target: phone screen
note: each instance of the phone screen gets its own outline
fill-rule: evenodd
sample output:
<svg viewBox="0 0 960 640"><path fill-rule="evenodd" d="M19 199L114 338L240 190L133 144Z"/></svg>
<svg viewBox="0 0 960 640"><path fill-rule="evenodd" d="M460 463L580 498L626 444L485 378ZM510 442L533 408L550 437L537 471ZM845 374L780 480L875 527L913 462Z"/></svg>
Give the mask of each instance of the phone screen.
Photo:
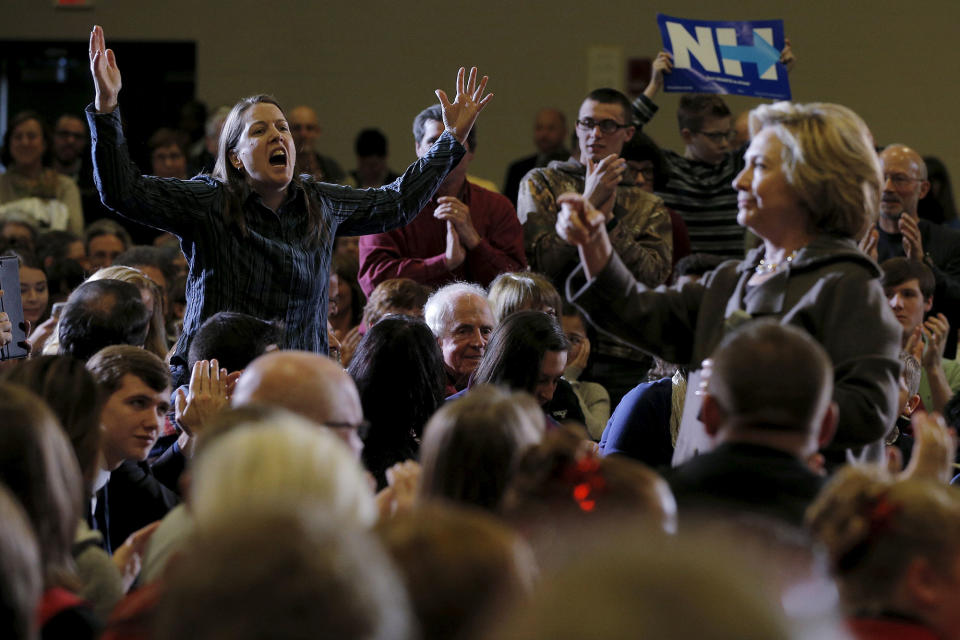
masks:
<svg viewBox="0 0 960 640"><path fill-rule="evenodd" d="M26 341L25 328L20 290L19 263L17 256L0 256L0 290L4 291L0 299L0 312L6 312L13 328L13 341L0 347L0 360L6 360L16 358L25 358L29 352L23 345Z"/></svg>

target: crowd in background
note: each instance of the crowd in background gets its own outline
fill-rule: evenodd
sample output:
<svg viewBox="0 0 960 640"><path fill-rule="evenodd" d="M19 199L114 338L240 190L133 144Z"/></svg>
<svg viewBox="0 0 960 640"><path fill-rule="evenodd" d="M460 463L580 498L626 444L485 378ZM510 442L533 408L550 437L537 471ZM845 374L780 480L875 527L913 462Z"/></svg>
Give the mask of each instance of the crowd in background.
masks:
<svg viewBox="0 0 960 640"><path fill-rule="evenodd" d="M944 164L902 143L877 145L855 113L835 105L765 105L736 118L719 96L683 96L677 113L682 154L662 148L642 131L673 61L661 52L646 92L633 100L603 87L587 94L571 127L555 106L534 113L533 153L504 168L503 189L469 171L483 128L472 127L434 191L408 225L361 236L336 235L330 250L324 307L297 310L327 325L317 351L297 349L294 315L264 317L232 307L197 309L189 288L230 262L202 262L186 231L163 232L111 209L107 159L90 147L107 139L102 113L81 107L50 122L33 110L11 117L0 150L0 254L16 257L28 358L0 363L0 636L14 638L622 638L960 638L960 500L954 487L960 407L960 363L955 359L960 306L960 224ZM390 167L387 138L375 127L358 132L354 170L323 153L320 122L309 105L281 111L296 155L295 174L372 193L402 190L436 155L450 129L445 97L410 117L419 161L399 174ZM138 171L170 191L213 178L228 155L230 108L212 108L202 130L156 129ZM268 242L244 229L241 245L253 255ZM0 315L0 343L15 339L7 315Z"/></svg>

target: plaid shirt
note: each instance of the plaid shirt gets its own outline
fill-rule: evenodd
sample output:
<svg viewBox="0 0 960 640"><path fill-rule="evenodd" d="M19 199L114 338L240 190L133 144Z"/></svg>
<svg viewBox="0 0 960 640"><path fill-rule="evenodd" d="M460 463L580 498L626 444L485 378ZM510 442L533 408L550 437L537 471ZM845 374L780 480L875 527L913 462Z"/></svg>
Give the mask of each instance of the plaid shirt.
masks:
<svg viewBox="0 0 960 640"><path fill-rule="evenodd" d="M383 232L409 223L428 202L443 179L464 154L464 148L448 133L444 133L425 157L412 164L398 180L382 188L361 190L313 181L304 175L300 186L291 185L284 202L275 213L263 205L258 194L252 191L242 200L248 235L224 221L223 212L228 197L224 185L207 175L188 180L164 179L141 175L129 157L121 128L119 109L109 114L97 114L92 105L87 107L97 187L105 205L130 219L176 235L189 266L186 290L187 305L182 334L170 364L185 365L189 344L205 319L220 311L234 311L283 322L282 348L327 353L327 302L332 245L335 235L352 236ZM318 243L309 232L306 212L307 193L322 209Z"/></svg>

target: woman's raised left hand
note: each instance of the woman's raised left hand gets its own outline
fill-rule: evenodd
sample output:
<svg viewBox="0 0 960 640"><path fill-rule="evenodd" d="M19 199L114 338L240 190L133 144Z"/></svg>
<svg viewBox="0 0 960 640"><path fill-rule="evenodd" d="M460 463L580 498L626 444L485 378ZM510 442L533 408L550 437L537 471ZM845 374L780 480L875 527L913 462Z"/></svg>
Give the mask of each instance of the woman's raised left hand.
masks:
<svg viewBox="0 0 960 640"><path fill-rule="evenodd" d="M103 30L101 26L94 26L90 36L89 49L89 56L91 72L95 87L95 108L100 113L109 113L116 109L118 96L122 83L121 76L114 53L111 49L106 48Z"/></svg>
<svg viewBox="0 0 960 640"><path fill-rule="evenodd" d="M458 71L456 85L456 95L452 103L443 89L437 89L436 94L441 103L445 128L462 144L465 144L468 135L480 112L493 97L492 93L483 96L488 79L487 75L481 78L478 86L476 66L470 69L469 78L465 80L466 70L462 67Z"/></svg>

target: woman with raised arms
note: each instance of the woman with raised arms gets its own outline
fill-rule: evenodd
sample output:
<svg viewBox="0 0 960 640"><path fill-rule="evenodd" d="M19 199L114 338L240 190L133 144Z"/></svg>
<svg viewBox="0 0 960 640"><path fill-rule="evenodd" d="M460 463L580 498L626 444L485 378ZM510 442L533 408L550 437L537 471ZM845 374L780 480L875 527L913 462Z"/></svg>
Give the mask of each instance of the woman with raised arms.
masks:
<svg viewBox="0 0 960 640"><path fill-rule="evenodd" d="M176 235L188 263L187 305L182 334L170 362L175 375L185 382L186 357L190 341L204 320L219 311L235 311L284 322L283 347L325 353L327 349L326 305L333 238L378 233L407 224L420 212L450 169L456 165L465 153L462 143L492 94L484 95L487 77L478 80L476 68L458 71L456 95L452 103L442 89L436 92L442 106L445 130L426 156L413 163L397 181L383 188L361 190L318 182L308 177L294 177L296 151L284 112L274 98L264 95L246 97L233 107L223 126L213 175L203 175L189 181L141 176L127 153L118 106L121 77L113 51L105 47L103 29L97 25L91 33L89 55L96 92L94 104L87 107L97 185L105 205L133 220Z"/></svg>

